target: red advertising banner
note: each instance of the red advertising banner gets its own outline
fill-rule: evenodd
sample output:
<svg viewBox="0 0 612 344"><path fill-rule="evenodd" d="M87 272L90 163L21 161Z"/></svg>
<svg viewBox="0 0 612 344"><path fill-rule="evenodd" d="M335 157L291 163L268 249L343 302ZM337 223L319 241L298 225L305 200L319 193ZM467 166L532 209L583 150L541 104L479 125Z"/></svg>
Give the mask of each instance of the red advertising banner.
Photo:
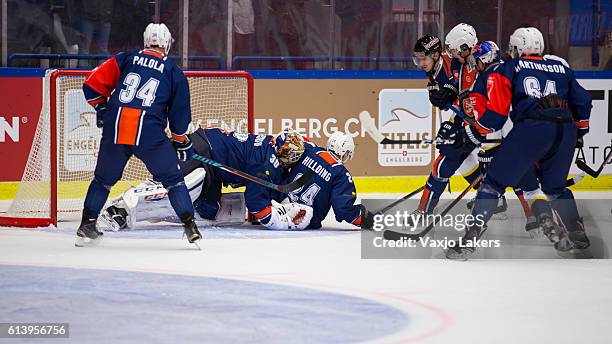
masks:
<svg viewBox="0 0 612 344"><path fill-rule="evenodd" d="M2 167L0 171L0 182L20 180L28 158L39 117L42 105L42 77L2 77L0 81L0 157L2 157Z"/></svg>

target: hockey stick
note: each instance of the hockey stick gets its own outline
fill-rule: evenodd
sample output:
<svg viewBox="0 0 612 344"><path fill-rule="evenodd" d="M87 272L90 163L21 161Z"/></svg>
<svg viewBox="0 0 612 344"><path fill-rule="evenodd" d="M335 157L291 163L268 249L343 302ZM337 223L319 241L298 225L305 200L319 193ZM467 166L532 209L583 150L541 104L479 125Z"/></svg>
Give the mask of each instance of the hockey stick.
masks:
<svg viewBox="0 0 612 344"><path fill-rule="evenodd" d="M418 233L412 234L402 233L390 230L383 231L383 237L388 240L398 240L404 238L411 240L415 240L419 239L424 236L431 231L434 227L435 221L427 226L424 230ZM480 175L454 200L439 214L440 217L444 217L469 191L482 179L482 175Z"/></svg>
<svg viewBox="0 0 612 344"><path fill-rule="evenodd" d="M387 138L379 131L374 122L374 120L369 113L370 112L363 110L359 115L360 121L362 126L370 136L375 141L380 144L432 144L436 145L449 144L453 144L455 140L444 140L440 139L426 140L396 140ZM499 139L489 139L482 142L483 143L498 143L502 141Z"/></svg>
<svg viewBox="0 0 612 344"><path fill-rule="evenodd" d="M584 160L576 160L575 163L578 168L583 171L587 174L594 178L597 178L601 173L606 165L612 162L612 149L606 158L605 156L601 166L599 167L597 171L593 170L590 166L588 166Z"/></svg>
<svg viewBox="0 0 612 344"><path fill-rule="evenodd" d="M266 187L283 193L288 193L305 185L315 173L308 169L303 175L291 183L280 185L264 180L241 171L223 164L214 161L197 154L193 154L193 159L220 169L243 178L247 180Z"/></svg>
<svg viewBox="0 0 612 344"><path fill-rule="evenodd" d="M401 198L382 208L374 212L374 214L383 214L387 211L391 209L400 203L408 199L422 191L425 187L425 185L424 185L419 188L406 195Z"/></svg>

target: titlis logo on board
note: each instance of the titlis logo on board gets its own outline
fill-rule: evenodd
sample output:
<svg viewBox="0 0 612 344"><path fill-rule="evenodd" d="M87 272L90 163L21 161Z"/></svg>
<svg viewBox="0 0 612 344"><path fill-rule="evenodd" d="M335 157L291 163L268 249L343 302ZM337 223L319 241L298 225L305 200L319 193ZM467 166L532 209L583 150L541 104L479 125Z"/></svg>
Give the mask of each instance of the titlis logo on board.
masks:
<svg viewBox="0 0 612 344"><path fill-rule="evenodd" d="M64 97L64 107L63 120L64 124L63 143L63 156L64 168L68 171L74 172L87 171L94 171L101 137L101 129L97 128L96 123L96 115L94 109L87 103L83 94L82 90L69 90Z"/></svg>
<svg viewBox="0 0 612 344"><path fill-rule="evenodd" d="M379 95L379 115L378 122L381 133L387 137L393 139L421 140L432 139L433 133L433 118L432 113L433 109L429 102L428 90L412 89L382 89ZM418 145L399 144L395 145L378 145L378 159L380 166L427 166L432 162L432 151L430 145Z"/></svg>

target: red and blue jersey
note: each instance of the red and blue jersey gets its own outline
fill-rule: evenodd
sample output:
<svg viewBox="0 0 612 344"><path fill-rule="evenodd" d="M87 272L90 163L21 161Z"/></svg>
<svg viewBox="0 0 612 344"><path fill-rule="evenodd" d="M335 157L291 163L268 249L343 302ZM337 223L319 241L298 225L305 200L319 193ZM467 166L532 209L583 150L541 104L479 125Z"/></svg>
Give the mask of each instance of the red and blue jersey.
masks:
<svg viewBox="0 0 612 344"><path fill-rule="evenodd" d="M83 90L88 103L93 107L106 102L107 110L104 114L103 136L111 135L115 144L140 145L154 143L166 139L165 130L168 125L172 133L179 141L183 140L191 119L190 99L188 82L181 69L170 59L157 51L145 49L138 52L130 52L120 53L112 57L93 70L84 83Z"/></svg>
<svg viewBox="0 0 612 344"><path fill-rule="evenodd" d="M590 94L579 84L575 78L573 70L563 61L552 56L543 57L537 56L524 56L496 66L482 78L477 90L470 97L475 118L475 125L480 133L485 134L500 130L509 115L514 123L529 118L541 110L538 104L538 99L549 94L553 93L568 101L569 111L577 127L584 133L588 132L590 112L592 107ZM561 109L555 109L552 111L565 112Z"/></svg>
<svg viewBox="0 0 612 344"><path fill-rule="evenodd" d="M352 177L344 165L326 150L311 143L305 143L305 152L297 163L288 174L285 181L287 183L297 179L309 170L313 171L314 175L307 184L300 188L295 190L287 195L291 201L307 205L313 207L313 216L307 229L318 229L332 207L333 208L336 220L340 222L345 221L360 227L362 217L360 205L355 205L356 191Z"/></svg>
<svg viewBox="0 0 612 344"><path fill-rule="evenodd" d="M446 52L442 52L438 61L433 69L426 74L430 82L438 85L451 84L456 85L453 74L451 70L451 63L452 59Z"/></svg>
<svg viewBox="0 0 612 344"><path fill-rule="evenodd" d="M203 129L211 148L211 156L212 160L277 184L281 181L280 165L275 153L274 144L274 137L266 135L258 135L234 132L227 132L217 128ZM271 201L274 195L273 190L224 171L219 170L219 175L223 184L234 184L245 185L246 189L244 194L246 207L253 214L264 224L270 219L271 209Z"/></svg>
<svg viewBox="0 0 612 344"><path fill-rule="evenodd" d="M458 93L460 96L464 93L469 92L473 84L476 80L478 76L478 72L476 68L472 64L468 63L462 63L458 58L454 58L451 60L451 64L450 68L457 87Z"/></svg>

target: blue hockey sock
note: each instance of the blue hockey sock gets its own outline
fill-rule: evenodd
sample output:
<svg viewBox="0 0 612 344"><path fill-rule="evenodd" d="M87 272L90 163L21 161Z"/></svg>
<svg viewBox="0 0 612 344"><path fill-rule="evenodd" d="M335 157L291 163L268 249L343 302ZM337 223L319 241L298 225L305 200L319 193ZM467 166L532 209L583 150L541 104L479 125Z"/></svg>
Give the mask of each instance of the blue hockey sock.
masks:
<svg viewBox="0 0 612 344"><path fill-rule="evenodd" d="M472 215L480 222L481 220L485 225L494 214L497 208L500 195L500 193L495 190L491 187L486 187L489 185L484 184L478 192L476 198L472 211Z"/></svg>
<svg viewBox="0 0 612 344"><path fill-rule="evenodd" d="M566 188L556 199L551 202L552 207L557 211L563 222L568 230L571 231L575 229L580 218L580 217L574 197L572 191Z"/></svg>
<svg viewBox="0 0 612 344"><path fill-rule="evenodd" d="M419 209L428 212L428 213L433 211L437 205L439 201L441 195L448 184L448 179L443 179L437 178L430 174L428 179L419 204Z"/></svg>
<svg viewBox="0 0 612 344"><path fill-rule="evenodd" d="M108 186L99 181L99 180L95 178L90 184L84 203L84 207L85 211L90 218L97 218L108 197L110 190L112 186Z"/></svg>
<svg viewBox="0 0 612 344"><path fill-rule="evenodd" d="M183 182L170 187L167 187L169 191L168 194L169 199L172 206L177 215L181 220L184 223L188 221L193 218L194 214L194 210L192 202L187 188Z"/></svg>

